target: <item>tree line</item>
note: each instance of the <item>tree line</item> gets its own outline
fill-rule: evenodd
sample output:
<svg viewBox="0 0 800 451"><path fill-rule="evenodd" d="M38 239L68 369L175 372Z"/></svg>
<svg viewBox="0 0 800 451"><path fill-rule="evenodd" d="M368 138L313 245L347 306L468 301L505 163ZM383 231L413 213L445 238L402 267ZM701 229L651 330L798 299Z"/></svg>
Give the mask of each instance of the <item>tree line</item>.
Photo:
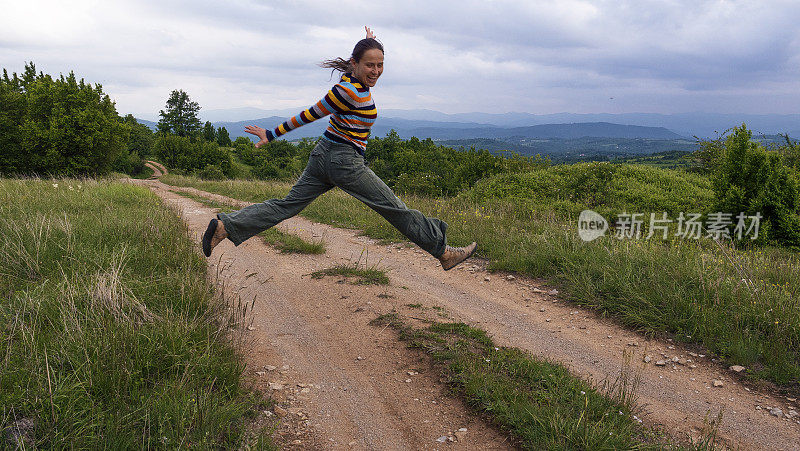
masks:
<svg viewBox="0 0 800 451"><path fill-rule="evenodd" d="M21 75L15 73L10 76L5 68L0 79L0 173L7 175L16 174L42 174L87 175L107 172L116 167L136 166L136 159L129 156L138 152L137 145L147 145L146 140L130 137L142 131L134 125L133 118L120 118L110 97L103 93L101 84L92 85L76 77L73 72L55 78L37 71L33 63L28 63Z"/></svg>
<svg viewBox="0 0 800 451"><path fill-rule="evenodd" d="M155 133L129 114L123 117L118 114L114 103L99 84L92 84L77 78L73 72L55 77L36 70L34 63L26 63L23 72L10 74L5 68L0 79L0 175L94 176L106 174L113 171L136 175L144 169L143 158L156 158L171 166L187 172L199 172L212 165L211 172L229 176L233 175L229 147L233 144L225 127L215 129L209 121L202 125L197 115L200 108L182 89L172 91L163 110Z"/></svg>
<svg viewBox="0 0 800 451"><path fill-rule="evenodd" d="M232 144L228 131L223 127L215 129L209 121L202 125L198 115L200 108L199 104L191 100L188 94L182 90L173 90L167 100L165 109L159 111L160 120L157 124L156 138L153 149L153 155L174 172L192 174L213 179L233 177L235 173L231 148Z"/></svg>

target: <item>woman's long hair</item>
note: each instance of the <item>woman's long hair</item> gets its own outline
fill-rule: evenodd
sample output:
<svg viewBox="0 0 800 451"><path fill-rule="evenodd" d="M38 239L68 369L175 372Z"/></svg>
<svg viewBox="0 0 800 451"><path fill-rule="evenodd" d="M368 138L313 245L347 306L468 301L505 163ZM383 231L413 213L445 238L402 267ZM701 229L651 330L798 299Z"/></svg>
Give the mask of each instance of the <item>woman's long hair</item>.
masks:
<svg viewBox="0 0 800 451"><path fill-rule="evenodd" d="M359 41L355 46L352 52L351 59L357 63L358 63L366 51L372 49L379 49L383 54L384 50L383 45L374 38L366 38ZM343 73L347 73L352 71L352 66L349 59L336 58L325 60L320 63L320 67L332 69L331 74L336 71Z"/></svg>

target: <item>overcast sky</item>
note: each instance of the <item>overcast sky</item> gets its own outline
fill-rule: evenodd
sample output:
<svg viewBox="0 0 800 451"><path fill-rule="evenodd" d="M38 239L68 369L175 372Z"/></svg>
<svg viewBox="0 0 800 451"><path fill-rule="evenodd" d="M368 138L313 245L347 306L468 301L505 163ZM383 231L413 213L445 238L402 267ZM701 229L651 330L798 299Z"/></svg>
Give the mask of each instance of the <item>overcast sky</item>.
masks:
<svg viewBox="0 0 800 451"><path fill-rule="evenodd" d="M309 106L319 100L333 83L329 71L316 66L322 59L349 56L354 44L363 37L363 25L371 26L385 47L385 71L372 93L379 108L430 109L445 112L615 113L634 112L800 113L800 1L663 0L434 1L227 1L181 0L74 1L2 0L0 20L0 67L20 73L26 61L33 61L39 70L56 75L72 70L87 81L101 83L121 114L133 113L142 118L155 119L172 89L184 89L204 110L249 107L272 109Z"/></svg>

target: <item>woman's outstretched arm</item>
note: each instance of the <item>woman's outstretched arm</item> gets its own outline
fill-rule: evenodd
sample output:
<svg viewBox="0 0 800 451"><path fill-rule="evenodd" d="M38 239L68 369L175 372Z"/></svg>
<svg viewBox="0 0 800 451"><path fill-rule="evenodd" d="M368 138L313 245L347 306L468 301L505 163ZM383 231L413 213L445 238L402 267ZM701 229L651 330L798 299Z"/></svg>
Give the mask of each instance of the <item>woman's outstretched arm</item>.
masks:
<svg viewBox="0 0 800 451"><path fill-rule="evenodd" d="M257 126L249 125L245 127L245 132L258 136L261 139L256 143L256 147L260 147L265 144L274 140L286 133L335 112L342 113L349 111L348 102L346 99L346 93L341 85L337 84L316 104L284 122L278 126L273 130L267 130Z"/></svg>

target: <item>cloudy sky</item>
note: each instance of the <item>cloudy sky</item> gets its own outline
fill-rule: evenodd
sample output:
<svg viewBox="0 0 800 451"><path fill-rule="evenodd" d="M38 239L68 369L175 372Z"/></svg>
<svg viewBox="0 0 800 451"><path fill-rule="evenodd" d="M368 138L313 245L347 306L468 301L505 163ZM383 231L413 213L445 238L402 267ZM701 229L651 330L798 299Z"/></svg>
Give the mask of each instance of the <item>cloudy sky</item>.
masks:
<svg viewBox="0 0 800 451"><path fill-rule="evenodd" d="M0 18L0 67L20 73L26 61L33 61L39 70L53 74L72 71L89 81L101 83L121 114L133 113L142 118L156 118L171 89L183 89L206 110L248 107L279 109L310 106L336 81L315 64L326 58L348 55L368 24L386 48L385 73L372 93L379 108L430 109L445 112L615 113L634 112L800 113L800 2L776 0L590 0L520 0L286 1L129 0L79 1L3 0Z"/></svg>

